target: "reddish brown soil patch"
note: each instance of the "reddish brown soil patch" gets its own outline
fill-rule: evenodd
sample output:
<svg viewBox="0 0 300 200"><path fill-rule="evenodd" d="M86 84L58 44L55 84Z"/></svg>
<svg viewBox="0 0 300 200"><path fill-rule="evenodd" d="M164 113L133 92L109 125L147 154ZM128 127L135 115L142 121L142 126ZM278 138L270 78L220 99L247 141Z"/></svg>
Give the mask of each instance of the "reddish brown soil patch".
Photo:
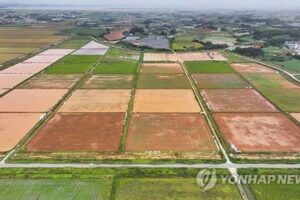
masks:
<svg viewBox="0 0 300 200"><path fill-rule="evenodd" d="M195 98L193 91L188 89L140 89L136 91L134 103L133 112L137 112L160 113L194 113L201 112L199 105Z"/></svg>
<svg viewBox="0 0 300 200"><path fill-rule="evenodd" d="M277 109L267 100L256 91L252 89L209 89L207 90L202 90L202 94L206 100L210 109L214 112L277 112Z"/></svg>
<svg viewBox="0 0 300 200"><path fill-rule="evenodd" d="M255 63L234 63L230 65L232 66L231 67L235 69L237 72L242 73L276 73L275 71L269 68L259 64Z"/></svg>
<svg viewBox="0 0 300 200"><path fill-rule="evenodd" d="M39 89L34 89L30 90L24 89L16 89L7 94L0 99L0 112L46 112L50 110L63 96L67 91L68 90L58 89L49 90L47 89L43 90Z"/></svg>
<svg viewBox="0 0 300 200"><path fill-rule="evenodd" d="M117 30L113 30L109 32L109 34L104 35L104 39L108 41L115 41L123 39L127 36L124 35L124 32L129 31L129 29L121 29Z"/></svg>
<svg viewBox="0 0 300 200"><path fill-rule="evenodd" d="M21 83L32 76L31 74L0 74L0 89L9 89L14 87Z"/></svg>
<svg viewBox="0 0 300 200"><path fill-rule="evenodd" d="M6 152L11 150L35 125L40 120L41 114L37 113L33 114L34 113L0 113L0 152Z"/></svg>
<svg viewBox="0 0 300 200"><path fill-rule="evenodd" d="M131 119L126 146L126 150L131 151L186 151L184 152L193 151L213 151L217 149L213 141L211 132L203 116L199 114L134 114Z"/></svg>
<svg viewBox="0 0 300 200"><path fill-rule="evenodd" d="M50 121L41 128L35 137L31 140L27 146L28 151L35 152L51 152L74 151L116 151L118 150L123 128L123 123L125 114L121 113L58 113Z"/></svg>
<svg viewBox="0 0 300 200"><path fill-rule="evenodd" d="M299 141L300 143L300 128L285 116L279 113L259 114L216 114L215 118L224 136L227 141L232 147L236 148L241 151L252 152L299 152L300 150Z"/></svg>

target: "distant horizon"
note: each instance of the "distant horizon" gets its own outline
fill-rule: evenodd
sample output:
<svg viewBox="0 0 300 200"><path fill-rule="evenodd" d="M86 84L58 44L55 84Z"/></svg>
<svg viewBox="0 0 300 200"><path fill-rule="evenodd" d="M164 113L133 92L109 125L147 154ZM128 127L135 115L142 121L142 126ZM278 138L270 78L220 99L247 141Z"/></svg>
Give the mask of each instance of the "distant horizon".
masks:
<svg viewBox="0 0 300 200"><path fill-rule="evenodd" d="M230 0L166 0L163 1L159 0L146 1L140 0L129 0L125 1L117 0L110 0L109 2L102 0L88 0L84 1L78 0L52 0L49 4L49 1L35 0L27 0L25 4L23 0L2 0L1 5L5 5L8 7L50 7L55 8L68 7L81 8L83 9L88 7L96 9L99 8L122 9L161 9L202 10L274 10L278 11L283 10L293 10L297 11L300 10L300 2L296 0L287 0L283 3L279 0L264 0L263 2L259 0L249 0L246 2L244 1Z"/></svg>

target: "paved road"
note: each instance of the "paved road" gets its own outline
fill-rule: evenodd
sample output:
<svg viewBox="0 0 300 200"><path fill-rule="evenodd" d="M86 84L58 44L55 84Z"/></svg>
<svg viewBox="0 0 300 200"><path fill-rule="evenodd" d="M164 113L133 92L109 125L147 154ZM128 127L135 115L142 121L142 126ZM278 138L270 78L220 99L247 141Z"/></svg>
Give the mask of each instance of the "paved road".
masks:
<svg viewBox="0 0 300 200"><path fill-rule="evenodd" d="M291 169L295 168L300 169L300 164L236 164L232 163L216 164L83 164L77 163L71 164L65 163L67 164L58 164L36 163L26 163L22 164L16 163L17 164L7 163L0 163L0 168L63 168L67 167L76 168L176 168L194 168L198 169L205 168L211 168L222 169L235 168L239 169L246 168L272 168L276 169L278 168Z"/></svg>

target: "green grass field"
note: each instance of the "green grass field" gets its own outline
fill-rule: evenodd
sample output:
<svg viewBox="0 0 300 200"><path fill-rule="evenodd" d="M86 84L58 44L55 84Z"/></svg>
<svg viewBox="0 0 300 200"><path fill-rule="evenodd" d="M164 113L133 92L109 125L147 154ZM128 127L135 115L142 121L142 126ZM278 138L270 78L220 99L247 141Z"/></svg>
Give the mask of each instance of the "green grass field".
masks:
<svg viewBox="0 0 300 200"><path fill-rule="evenodd" d="M131 199L139 200L168 199L188 200L209 199L232 200L241 199L238 191L235 185L227 185L217 184L216 187L203 193L196 183L195 178L122 178L118 180L115 198L117 200L133 200Z"/></svg>
<svg viewBox="0 0 300 200"><path fill-rule="evenodd" d="M290 178L288 177L283 177L286 175L292 175L292 179L296 180L298 178L294 176L300 175L300 173L299 169L239 169L239 173L241 174L248 175L256 175L258 178L258 180L262 180L262 179L261 175L271 175L276 177L276 180L271 182L271 184L251 184L250 187L252 190L255 197L255 199L260 200L280 200L284 199L293 200L297 200L299 199L300 189L299 184L276 184L279 179L279 174L283 179L286 178ZM266 180L268 180L268 176L265 176Z"/></svg>
<svg viewBox="0 0 300 200"><path fill-rule="evenodd" d="M88 55L69 55L65 57L58 62L62 63L95 63L101 58L100 56Z"/></svg>
<svg viewBox="0 0 300 200"><path fill-rule="evenodd" d="M284 78L279 74L275 74L271 73L270 74L266 73L246 73L242 75L252 84L259 89L265 90L266 89L285 88L298 87Z"/></svg>
<svg viewBox="0 0 300 200"><path fill-rule="evenodd" d="M200 35L190 34L186 34L184 35L180 35L176 36L172 43L172 49L176 51L193 50L201 49L203 46L202 44L198 42L194 42L194 39Z"/></svg>
<svg viewBox="0 0 300 200"><path fill-rule="evenodd" d="M270 89L260 90L264 95L276 105L284 111L293 113L293 112L297 113L300 112L300 89L291 89L283 88L285 89L280 88L276 88L274 89Z"/></svg>
<svg viewBox="0 0 300 200"><path fill-rule="evenodd" d="M89 42L89 40L79 40L75 39L73 40L69 40L62 43L55 47L55 48L66 49L76 49L80 48Z"/></svg>
<svg viewBox="0 0 300 200"><path fill-rule="evenodd" d="M118 48L111 47L107 55L110 60L114 58L116 59L119 58L117 59L132 60L136 60L136 59L139 55L139 53L138 52L134 52Z"/></svg>
<svg viewBox="0 0 300 200"><path fill-rule="evenodd" d="M229 62L234 63L243 63L252 62L248 60L238 56L229 52L224 52L223 55L227 58Z"/></svg>
<svg viewBox="0 0 300 200"><path fill-rule="evenodd" d="M275 64L282 66L283 68L293 73L300 73L300 60L294 59L290 59L292 60L288 60L284 62L276 62Z"/></svg>
<svg viewBox="0 0 300 200"><path fill-rule="evenodd" d="M235 73L233 69L231 68L227 62L208 61L191 61L189 62L185 62L185 64L188 70L191 74L203 73L204 74L224 74Z"/></svg>
<svg viewBox="0 0 300 200"><path fill-rule="evenodd" d="M47 74L74 74L85 73L92 67L93 63L59 63L61 62L54 64L49 67L46 71Z"/></svg>
<svg viewBox="0 0 300 200"><path fill-rule="evenodd" d="M95 68L93 71L93 74L136 74L138 66L136 62L130 61L126 61L122 62L107 62L99 63Z"/></svg>
<svg viewBox="0 0 300 200"><path fill-rule="evenodd" d="M284 199L293 200L297 200L299 199L300 189L299 185L289 185L271 184L261 184L257 185L251 185L251 188L257 200L271 200L269 199L276 200L280 200Z"/></svg>
<svg viewBox="0 0 300 200"><path fill-rule="evenodd" d="M112 179L110 178L104 178L100 179L92 179L94 180L84 179L54 179L22 179L8 180L4 179L0 180L0 198L7 200L27 200L31 199L40 200L50 200L54 199L73 200L84 200L88 199L90 200L109 199L111 189Z"/></svg>
<svg viewBox="0 0 300 200"><path fill-rule="evenodd" d="M190 85L188 80L185 74L140 74L138 78L137 87L137 88L142 89L185 89L190 88Z"/></svg>

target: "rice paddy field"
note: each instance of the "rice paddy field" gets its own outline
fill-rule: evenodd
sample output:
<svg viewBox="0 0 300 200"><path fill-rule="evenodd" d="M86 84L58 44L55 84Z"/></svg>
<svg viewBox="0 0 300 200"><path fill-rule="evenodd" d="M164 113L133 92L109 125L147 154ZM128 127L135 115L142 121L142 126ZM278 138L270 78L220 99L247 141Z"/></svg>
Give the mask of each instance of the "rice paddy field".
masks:
<svg viewBox="0 0 300 200"><path fill-rule="evenodd" d="M276 180L274 181L273 181L269 184L250 184L250 188L254 194L254 198L258 200L265 200L272 199L276 200L287 199L295 200L298 199L300 189L298 184L289 184L277 183L277 180L278 181L280 176L285 177L298 177L299 175L299 169L253 169L251 170L243 169L238 171L240 174L253 175L257 175L255 176L261 177L264 175L269 175L274 176L275 174Z"/></svg>
<svg viewBox="0 0 300 200"><path fill-rule="evenodd" d="M202 192L198 187L196 183L194 178L123 178L118 180L116 194L114 199L131 200L133 195L136 200L167 199L188 199L192 200L201 199L226 199L237 200L241 198L235 186L233 185L218 185L213 189L208 191Z"/></svg>
<svg viewBox="0 0 300 200"><path fill-rule="evenodd" d="M36 199L50 200L53 199L76 200L81 200L88 199L92 200L107 199L109 198L110 194L112 180L106 178L101 179L20 179L8 180L0 179L0 194L1 198L8 200L13 200L17 199L21 200Z"/></svg>
<svg viewBox="0 0 300 200"><path fill-rule="evenodd" d="M121 49L115 48L111 48L113 49L110 49L103 61L96 66L92 73L95 74L136 74L137 72L138 66L139 54L135 52L129 52Z"/></svg>
<svg viewBox="0 0 300 200"><path fill-rule="evenodd" d="M63 29L61 25L54 26L50 25L46 25L46 27L19 26L10 27L0 26L0 64L4 64L9 61L20 58L27 55L39 50L39 49L47 46L52 43L56 43L65 39L64 36L57 35L59 29Z"/></svg>
<svg viewBox="0 0 300 200"><path fill-rule="evenodd" d="M299 86L292 82L286 79L280 74L265 66L255 63L242 62L236 63L232 60L239 61L229 57L230 66L227 62L215 62L211 61L197 62L185 62L185 66L193 79L207 108L211 112L226 147L232 153L247 154L241 157L250 159L254 155L259 155L263 152L269 155L280 154L288 152L298 152L297 143L299 136L300 126L279 111L278 108L286 112L299 113L298 102L295 100L300 98L298 94ZM239 156L234 157L239 159Z"/></svg>
<svg viewBox="0 0 300 200"><path fill-rule="evenodd" d="M234 71L229 65L227 62L206 61L205 61L195 61L191 62L186 62L185 64L188 70L191 74L202 74L200 73L207 74L229 74L234 73Z"/></svg>
<svg viewBox="0 0 300 200"><path fill-rule="evenodd" d="M97 56L83 55L85 56L79 55L72 55L65 57L49 67L46 71L47 74L80 74L88 72L97 62L101 57L102 56Z"/></svg>

